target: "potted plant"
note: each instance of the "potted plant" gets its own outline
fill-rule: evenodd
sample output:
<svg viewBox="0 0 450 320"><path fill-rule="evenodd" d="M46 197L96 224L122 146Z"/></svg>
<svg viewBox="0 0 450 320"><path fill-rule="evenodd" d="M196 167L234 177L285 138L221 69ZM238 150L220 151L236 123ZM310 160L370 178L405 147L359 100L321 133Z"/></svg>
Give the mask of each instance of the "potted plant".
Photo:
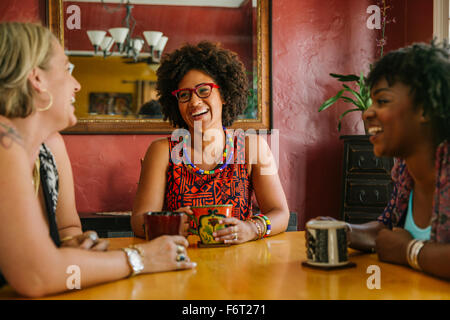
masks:
<svg viewBox="0 0 450 320"><path fill-rule="evenodd" d="M367 81L362 72L359 77L353 74L345 75L330 73L330 77L331 76L338 79L338 81L343 82L344 89L341 90L334 96L325 101L320 107L318 111L320 112L327 109L340 99L344 100L345 102L353 104L354 108L347 110L340 115L338 125L338 131L340 131L341 127L342 118L350 112L359 111L363 112L369 108L372 103L370 96L370 89L368 85L367 86ZM356 82L356 85L359 87L359 91L354 90L347 85L346 82ZM353 96L353 98L344 95L345 92L350 92Z"/></svg>
<svg viewBox="0 0 450 320"><path fill-rule="evenodd" d="M339 91L336 95L330 98L323 103L317 111L320 112L327 109L340 99L344 100L345 102L353 104L354 108L347 110L339 116L338 131L340 131L341 127L342 118L350 112L359 111L363 112L369 108L372 103L370 96L370 89L367 83L367 80L361 71L360 77L354 74L346 75L331 73L329 75L339 80L337 81L343 82L343 89ZM388 20L387 17L387 10L392 8L392 6L387 4L385 0L378 0L377 3L381 8L382 18L381 39L376 40L377 45L380 49L380 58L383 57L383 50L387 39L385 32L386 24L393 22L396 23L395 18ZM354 82L359 89L358 91L351 88L345 83L349 83ZM350 92L353 96L353 98L343 95L346 92Z"/></svg>

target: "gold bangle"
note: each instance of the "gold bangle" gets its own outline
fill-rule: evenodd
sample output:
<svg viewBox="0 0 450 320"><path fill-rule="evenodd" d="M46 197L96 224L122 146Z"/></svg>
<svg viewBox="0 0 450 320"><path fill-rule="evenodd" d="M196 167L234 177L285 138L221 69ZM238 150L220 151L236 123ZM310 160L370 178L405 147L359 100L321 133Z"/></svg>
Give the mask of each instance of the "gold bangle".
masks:
<svg viewBox="0 0 450 320"><path fill-rule="evenodd" d="M262 237L260 238L264 237L265 233L266 235L267 230L267 226L266 222L262 217L258 216L254 216L253 218L252 216L252 219L256 219L255 218L262 222L264 227L264 232L262 233Z"/></svg>
<svg viewBox="0 0 450 320"><path fill-rule="evenodd" d="M252 216L252 220L256 220L255 221L259 226L259 222L258 224L257 221L261 221L263 227L261 229L262 232L261 233L259 236L259 239L262 239L266 233L267 231L267 227L266 223L263 218L258 216L254 216L253 218Z"/></svg>
<svg viewBox="0 0 450 320"><path fill-rule="evenodd" d="M424 241L420 240L415 243L412 251L413 251L412 255L413 267L417 270L421 271L422 270L418 262L418 256L420 252L424 245Z"/></svg>
<svg viewBox="0 0 450 320"><path fill-rule="evenodd" d="M411 257L411 249L412 247L418 240L413 239L408 243L406 251L406 256L408 264L412 267L413 267L413 263Z"/></svg>
<svg viewBox="0 0 450 320"><path fill-rule="evenodd" d="M251 219L249 221L253 223L256 226L257 230L257 238L254 240L257 240L261 238L262 232L262 228L260 226L255 220Z"/></svg>

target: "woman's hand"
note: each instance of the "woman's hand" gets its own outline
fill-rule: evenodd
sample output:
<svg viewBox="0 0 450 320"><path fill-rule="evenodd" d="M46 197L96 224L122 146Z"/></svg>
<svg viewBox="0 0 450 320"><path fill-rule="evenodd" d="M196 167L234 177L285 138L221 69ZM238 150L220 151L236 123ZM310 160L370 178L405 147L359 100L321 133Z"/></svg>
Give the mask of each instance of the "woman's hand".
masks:
<svg viewBox="0 0 450 320"><path fill-rule="evenodd" d="M144 264L144 273L151 273L183 269L188 269L196 267L196 263L191 261L187 254L186 249L189 244L185 237L179 236L170 236L166 235L154 239L148 242L133 246L138 249L143 256Z"/></svg>
<svg viewBox="0 0 450 320"><path fill-rule="evenodd" d="M187 215L192 215L194 214L190 206L185 206L187 207L182 207L176 210L175 212L180 212L185 213L182 218L182 226L180 232L181 235L185 237L187 237L189 233L188 231L190 224Z"/></svg>
<svg viewBox="0 0 450 320"><path fill-rule="evenodd" d="M83 233L75 236L66 237L61 240L61 247L69 247L78 248L86 250L101 251L106 251L109 246L109 241L106 239L100 239L95 231L87 231Z"/></svg>
<svg viewBox="0 0 450 320"><path fill-rule="evenodd" d="M216 241L222 241L228 244L238 244L253 240L255 239L257 235L251 222L245 221L240 220L232 217L233 218L226 218L220 221L219 220L219 224L228 225L228 227L217 231L213 233Z"/></svg>
<svg viewBox="0 0 450 320"><path fill-rule="evenodd" d="M385 229L380 230L377 235L376 240L376 251L380 260L386 262L398 264L408 265L406 254L406 250L409 242L413 239L410 233L404 229L400 228L394 228L393 230Z"/></svg>

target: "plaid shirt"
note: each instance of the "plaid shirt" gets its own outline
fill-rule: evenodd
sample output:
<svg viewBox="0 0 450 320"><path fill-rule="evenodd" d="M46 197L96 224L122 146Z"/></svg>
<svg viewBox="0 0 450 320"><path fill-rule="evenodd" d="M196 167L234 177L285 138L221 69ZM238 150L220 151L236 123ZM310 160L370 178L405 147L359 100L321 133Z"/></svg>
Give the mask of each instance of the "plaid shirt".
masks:
<svg viewBox="0 0 450 320"><path fill-rule="evenodd" d="M436 186L433 199L433 208L431 222L431 231L430 240L439 243L450 243L450 149L450 145L448 141L444 141L438 147L436 151L436 160L435 164L436 172ZM405 161L397 158L391 174L394 186L391 198L383 213L377 220L382 222L390 228L396 226L403 227L407 212L410 193L414 186L413 180L408 171Z"/></svg>

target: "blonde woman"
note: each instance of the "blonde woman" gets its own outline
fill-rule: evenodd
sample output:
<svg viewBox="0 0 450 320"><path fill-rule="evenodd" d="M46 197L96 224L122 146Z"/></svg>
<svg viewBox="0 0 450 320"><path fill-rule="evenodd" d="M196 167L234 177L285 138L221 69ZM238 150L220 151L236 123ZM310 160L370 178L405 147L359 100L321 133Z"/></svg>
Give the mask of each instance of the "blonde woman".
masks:
<svg viewBox="0 0 450 320"><path fill-rule="evenodd" d="M76 123L73 104L80 85L71 74L73 67L56 39L46 28L34 24L9 22L0 24L0 244L0 286L8 283L20 294L31 297L37 297L66 291L67 269L71 264L80 267L82 288L127 277L131 275L196 267L186 254L187 240L182 236L161 237L133 248L105 252L108 243L100 241L93 232L82 234L74 203L73 182L69 159L62 139L57 132Z"/></svg>

